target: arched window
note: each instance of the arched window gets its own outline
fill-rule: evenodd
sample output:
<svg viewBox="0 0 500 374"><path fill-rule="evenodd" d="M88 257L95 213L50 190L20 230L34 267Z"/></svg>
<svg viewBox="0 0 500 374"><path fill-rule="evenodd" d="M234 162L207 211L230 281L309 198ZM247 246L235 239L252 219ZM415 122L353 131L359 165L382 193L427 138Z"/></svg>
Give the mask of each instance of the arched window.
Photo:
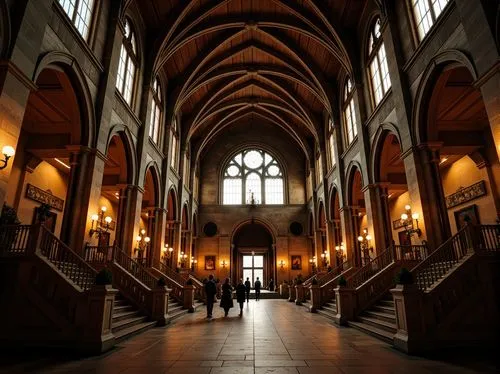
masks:
<svg viewBox="0 0 500 374"><path fill-rule="evenodd" d="M330 163L330 167L332 168L336 165L335 146L335 129L333 120L330 116L328 124L328 134L327 132L329 147Z"/></svg>
<svg viewBox="0 0 500 374"><path fill-rule="evenodd" d="M375 106L378 105L391 86L385 48L381 35L380 24L380 17L374 23L370 33L368 49L368 62L370 73L372 92Z"/></svg>
<svg viewBox="0 0 500 374"><path fill-rule="evenodd" d="M154 80L153 89L153 94L151 110L150 121L149 136L154 143L158 145L160 128L161 110L161 88L158 77Z"/></svg>
<svg viewBox="0 0 500 374"><path fill-rule="evenodd" d="M136 68L138 65L137 48L136 37L130 25L130 23L126 18L125 23L125 33L121 49L117 78L116 83L116 87L128 104L131 105L132 101Z"/></svg>
<svg viewBox="0 0 500 374"><path fill-rule="evenodd" d="M79 32L84 39L87 40L89 35L90 25L91 23L94 5L94 0L58 0L60 4Z"/></svg>
<svg viewBox="0 0 500 374"><path fill-rule="evenodd" d="M274 157L264 151L256 149L250 149L240 152L232 158L226 166L223 176L223 205L242 204L284 204L284 185L282 169Z"/></svg>
<svg viewBox="0 0 500 374"><path fill-rule="evenodd" d="M353 87L350 78L348 78L344 88L344 99L343 112L345 131L347 144L351 144L357 135L357 122L354 105L353 94Z"/></svg>
<svg viewBox="0 0 500 374"><path fill-rule="evenodd" d="M450 0L412 0L413 12L419 35L421 41L431 28L446 6Z"/></svg>
<svg viewBox="0 0 500 374"><path fill-rule="evenodd" d="M177 151L178 145L178 130L177 123L176 119L174 119L171 128L171 167L175 170L177 170L177 162L178 156L177 158L178 149Z"/></svg>

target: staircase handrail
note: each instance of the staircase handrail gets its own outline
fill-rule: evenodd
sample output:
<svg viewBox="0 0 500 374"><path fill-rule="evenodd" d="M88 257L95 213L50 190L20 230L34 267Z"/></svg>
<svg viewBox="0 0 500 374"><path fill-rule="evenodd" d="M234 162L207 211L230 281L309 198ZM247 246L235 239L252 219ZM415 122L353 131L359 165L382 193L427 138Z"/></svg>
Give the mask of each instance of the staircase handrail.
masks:
<svg viewBox="0 0 500 374"><path fill-rule="evenodd" d="M349 263L350 262L346 260L341 264L333 269L324 276L318 279L318 284L319 286L323 286L333 280L343 272L351 267Z"/></svg>
<svg viewBox="0 0 500 374"><path fill-rule="evenodd" d="M32 225L0 225L0 253L5 253L17 255L25 255L28 248Z"/></svg>
<svg viewBox="0 0 500 374"><path fill-rule="evenodd" d="M97 271L84 260L79 254L74 251L59 239L51 232L43 226L40 226L41 233L40 248L40 253L54 265L64 274L82 289L85 290L90 289L95 283L95 276L97 275ZM69 263L73 266L68 266Z"/></svg>
<svg viewBox="0 0 500 374"><path fill-rule="evenodd" d="M478 247L482 250L487 252L491 252L500 251L500 224L496 224L492 225L479 225L479 243Z"/></svg>
<svg viewBox="0 0 500 374"><path fill-rule="evenodd" d="M472 232L474 228L472 225L467 225L444 242L433 251L422 261L410 270L418 288L425 291L440 279L445 273L465 256L473 246L473 241ZM433 271L427 272L420 278L418 274L422 274L433 266L437 267Z"/></svg>
<svg viewBox="0 0 500 374"><path fill-rule="evenodd" d="M187 280L180 274L175 271L165 263L162 261L160 261L159 268L159 270L169 278L177 283L182 286L185 286Z"/></svg>
<svg viewBox="0 0 500 374"><path fill-rule="evenodd" d="M136 261L127 254L121 249L117 246L115 246L114 257L114 261L123 268L145 285L150 289L154 289L157 285L158 279L142 265Z"/></svg>
<svg viewBox="0 0 500 374"><path fill-rule="evenodd" d="M391 245L386 249L379 255L373 259L367 264L362 267L347 279L347 286L350 288L356 288L363 284L377 273L389 265L394 262L394 247L395 246Z"/></svg>
<svg viewBox="0 0 500 374"><path fill-rule="evenodd" d="M86 261L92 263L105 264L111 260L112 260L112 255L114 246L93 246L86 243L84 248L84 252L83 256Z"/></svg>

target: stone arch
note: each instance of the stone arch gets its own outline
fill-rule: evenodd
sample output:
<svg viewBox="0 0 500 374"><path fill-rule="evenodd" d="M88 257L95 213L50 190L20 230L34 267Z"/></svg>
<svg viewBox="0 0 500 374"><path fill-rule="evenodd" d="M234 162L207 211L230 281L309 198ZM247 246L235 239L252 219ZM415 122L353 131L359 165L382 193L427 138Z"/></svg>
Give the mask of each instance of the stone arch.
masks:
<svg viewBox="0 0 500 374"><path fill-rule="evenodd" d="M436 82L443 67L454 64L465 67L470 73L474 81L478 80L478 75L473 61L464 52L457 50L446 50L434 56L428 64L423 73L417 92L413 108L412 121L412 129L413 145L425 142L426 138L423 134L425 133L427 121L426 122L427 109Z"/></svg>
<svg viewBox="0 0 500 374"><path fill-rule="evenodd" d="M366 183L365 178L363 174L361 165L357 160L352 160L349 164L347 168L346 177L346 185L345 194L344 198L348 205L352 205L352 185L354 177L356 172L359 172L361 177L361 189Z"/></svg>
<svg viewBox="0 0 500 374"><path fill-rule="evenodd" d="M135 145L133 139L133 137L130 131L126 126L120 124L112 127L109 133L106 143L106 154L113 137L118 136L121 140L125 148L125 153L127 157L127 168L129 171L127 178L127 183L132 184L137 184L137 153L135 149Z"/></svg>
<svg viewBox="0 0 500 374"><path fill-rule="evenodd" d="M378 178L377 177L378 161L381 153L383 149L384 142L387 134L391 134L396 137L400 146L400 151L403 152L403 148L401 136L399 129L392 123L382 123L378 128L375 134L371 143L370 151L369 166L370 180L373 182L377 182Z"/></svg>
<svg viewBox="0 0 500 374"><path fill-rule="evenodd" d="M177 220L178 215L177 202L177 191L175 187L171 186L167 194L167 220Z"/></svg>
<svg viewBox="0 0 500 374"><path fill-rule="evenodd" d="M161 173L157 164L156 161L150 161L146 166L145 170L144 179L144 187L145 185L148 172L152 173L151 174L152 180L154 188L154 196L155 206L160 207L162 204L161 197Z"/></svg>
<svg viewBox="0 0 500 374"><path fill-rule="evenodd" d="M265 219L261 218L250 218L241 221L235 224L231 230L230 243L233 243L234 241L235 234L244 226L250 223L256 223L260 225L265 227L269 232L271 235L273 240L273 244L276 244L276 239L278 235L278 231L276 227L269 221Z"/></svg>
<svg viewBox="0 0 500 374"><path fill-rule="evenodd" d="M53 51L42 55L39 59L32 78L33 82L36 82L40 74L47 68L54 67L61 69L67 74L75 91L76 96L79 103L82 128L82 145L90 147L95 147L96 143L95 115L93 101L90 91L88 87L85 74L75 57L65 52L57 51Z"/></svg>

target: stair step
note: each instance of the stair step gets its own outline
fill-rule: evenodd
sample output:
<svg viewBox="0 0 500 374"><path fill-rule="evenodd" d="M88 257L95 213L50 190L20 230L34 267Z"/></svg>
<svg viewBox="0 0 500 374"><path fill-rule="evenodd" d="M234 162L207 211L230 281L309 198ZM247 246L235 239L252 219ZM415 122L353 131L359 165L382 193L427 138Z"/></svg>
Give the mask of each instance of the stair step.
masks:
<svg viewBox="0 0 500 374"><path fill-rule="evenodd" d="M112 332L115 333L123 329L128 328L134 325L138 324L142 322L146 322L147 318L146 316L136 316L138 317L134 317L126 319L125 319L115 322L113 322L112 327Z"/></svg>
<svg viewBox="0 0 500 374"><path fill-rule="evenodd" d="M332 313L330 310L318 309L317 312L319 314L330 319L334 319L336 315L336 313Z"/></svg>
<svg viewBox="0 0 500 374"><path fill-rule="evenodd" d="M381 305L378 304L373 306L372 310L375 311L381 312L388 313L395 315L395 311L393 307Z"/></svg>
<svg viewBox="0 0 500 374"><path fill-rule="evenodd" d="M122 341L145 330L155 326L156 322L155 321L151 321L149 322L145 322L136 324L129 327L121 330L114 334L115 336L115 341L118 342Z"/></svg>
<svg viewBox="0 0 500 374"><path fill-rule="evenodd" d="M377 328L385 330L390 333L395 334L397 330L396 324L378 319L376 318L371 318L365 315L363 315L358 317L359 321Z"/></svg>
<svg viewBox="0 0 500 374"><path fill-rule="evenodd" d="M113 313L112 319L113 321L113 323L124 319L130 318L137 315L137 310L131 310L133 311L128 311L116 313Z"/></svg>
<svg viewBox="0 0 500 374"><path fill-rule="evenodd" d="M330 313L335 314L337 313L337 307L332 305L326 306L325 304L323 307L322 305L322 310L326 311Z"/></svg>
<svg viewBox="0 0 500 374"><path fill-rule="evenodd" d="M113 308L113 312L115 313L119 313L127 311L130 311L134 309L134 307L133 306L129 304L125 304L117 305L115 304Z"/></svg>
<svg viewBox="0 0 500 374"><path fill-rule="evenodd" d="M181 310L184 308L180 305L169 305L168 311L170 312L168 313L173 313L179 310Z"/></svg>
<svg viewBox="0 0 500 374"><path fill-rule="evenodd" d="M395 324L396 322L395 312L389 313L380 312L372 310L367 310L364 314L368 317Z"/></svg>
<svg viewBox="0 0 500 374"><path fill-rule="evenodd" d="M180 317L188 313L188 310L186 309L182 309L173 311L173 312L169 309L168 315L170 320L171 321Z"/></svg>
<svg viewBox="0 0 500 374"><path fill-rule="evenodd" d="M378 328L377 327L360 322L349 321L348 324L349 326L357 329L361 331L369 334L390 344L393 344L394 333L389 332L385 330Z"/></svg>
<svg viewBox="0 0 500 374"><path fill-rule="evenodd" d="M379 306L385 306L390 307L394 309L394 301L392 300L381 300L376 304Z"/></svg>

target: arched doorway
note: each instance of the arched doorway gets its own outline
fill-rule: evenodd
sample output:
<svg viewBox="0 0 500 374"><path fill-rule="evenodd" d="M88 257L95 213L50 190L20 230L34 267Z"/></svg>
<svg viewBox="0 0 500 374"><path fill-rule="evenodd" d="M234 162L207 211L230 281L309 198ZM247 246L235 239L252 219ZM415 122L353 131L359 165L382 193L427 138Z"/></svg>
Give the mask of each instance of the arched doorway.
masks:
<svg viewBox="0 0 500 374"><path fill-rule="evenodd" d="M409 207L410 213L418 213L412 205L408 188L406 177L404 162L401 156L401 147L397 136L386 129L381 135L375 169L375 174L374 178L380 189L380 217L383 219L384 241L387 246L394 242L401 245L407 245L411 244L411 238L407 235L403 225L399 223L401 214L407 213Z"/></svg>
<svg viewBox="0 0 500 374"><path fill-rule="evenodd" d="M332 248L335 248L335 262L332 267L340 266L345 260L345 247L343 241L341 224L340 209L340 204L339 195L337 190L334 186L331 191L330 198L330 214L332 225Z"/></svg>
<svg viewBox="0 0 500 374"><path fill-rule="evenodd" d="M500 165L488 118L480 90L474 86L474 79L469 69L456 63L451 63L439 67L435 74L435 78L425 115L421 124L419 136L421 143L428 146L424 148L427 156L426 161L431 164L428 185L437 191L435 204L437 219L433 220L441 230L443 240L455 233L464 226L466 222L492 224L498 217L500 206L497 187L500 180ZM429 217L431 223L434 217Z"/></svg>
<svg viewBox="0 0 500 374"><path fill-rule="evenodd" d="M82 216L81 211L87 206L91 188L85 185L89 175L88 152L83 151L89 144L90 131L84 109L78 97L80 93L73 84L69 74L61 67L51 65L40 72L36 78L37 89L29 95L14 159L6 196L6 204L14 207L22 224L32 224L38 221L37 213L42 203L49 202L50 214L44 225L57 236L78 251L82 248L76 246L78 241L80 245L85 234L86 213Z"/></svg>
<svg viewBox="0 0 500 374"><path fill-rule="evenodd" d="M165 235L165 245L167 249L166 254L167 258L164 258L162 261L172 268L174 267L174 254L176 246L175 231L176 233L177 200L175 191L172 187L168 192L167 199L167 213Z"/></svg>
<svg viewBox="0 0 500 374"><path fill-rule="evenodd" d="M249 277L253 288L254 281L258 276L264 287L268 284L271 278L276 280L276 268L275 264L276 258L274 251L274 242L273 235L264 224L253 220L239 227L233 235L232 246L231 272L232 282L235 283L241 278L245 279Z"/></svg>
<svg viewBox="0 0 500 374"><path fill-rule="evenodd" d="M351 247L353 250L352 256L353 258L354 266L359 267L370 261L369 251L368 247L362 252L361 245L357 238L366 230L368 230L368 224L366 212L366 207L364 195L362 189L363 185L361 171L356 167L354 167L350 174L348 194L348 202L350 210L350 222L352 233Z"/></svg>

